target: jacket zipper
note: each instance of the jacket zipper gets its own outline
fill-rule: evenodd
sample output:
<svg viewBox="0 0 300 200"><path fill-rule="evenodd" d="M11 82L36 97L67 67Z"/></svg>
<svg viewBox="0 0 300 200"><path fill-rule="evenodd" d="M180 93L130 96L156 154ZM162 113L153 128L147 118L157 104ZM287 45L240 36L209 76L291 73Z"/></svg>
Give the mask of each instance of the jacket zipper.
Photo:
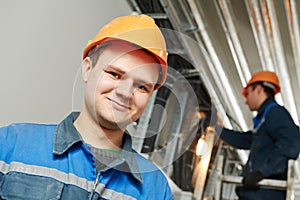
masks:
<svg viewBox="0 0 300 200"><path fill-rule="evenodd" d="M89 200L92 200L97 186L99 183L100 172L99 172L96 177L96 180L94 181L92 190L90 195Z"/></svg>

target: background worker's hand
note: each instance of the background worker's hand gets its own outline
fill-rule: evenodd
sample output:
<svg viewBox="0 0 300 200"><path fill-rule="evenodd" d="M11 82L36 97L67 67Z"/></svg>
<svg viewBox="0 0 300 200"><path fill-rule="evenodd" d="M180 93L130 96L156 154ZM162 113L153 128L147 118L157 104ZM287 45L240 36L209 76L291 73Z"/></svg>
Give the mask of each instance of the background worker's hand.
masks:
<svg viewBox="0 0 300 200"><path fill-rule="evenodd" d="M246 175L243 179L242 182L245 188L250 189L258 189L258 185L257 183L264 178L262 174L261 173L257 171L258 172L251 172L247 174Z"/></svg>

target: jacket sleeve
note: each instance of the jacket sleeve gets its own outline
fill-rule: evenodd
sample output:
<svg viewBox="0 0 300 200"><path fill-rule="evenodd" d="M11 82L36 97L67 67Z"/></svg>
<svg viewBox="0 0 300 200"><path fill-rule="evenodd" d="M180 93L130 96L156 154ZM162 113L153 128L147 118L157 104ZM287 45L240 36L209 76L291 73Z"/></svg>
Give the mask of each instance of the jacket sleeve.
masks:
<svg viewBox="0 0 300 200"><path fill-rule="evenodd" d="M4 154L7 152L7 149L6 149L9 144L7 143L9 143L8 138L9 134L8 133L8 128L6 127L1 127L0 130L0 160L2 160L6 157L5 156Z"/></svg>
<svg viewBox="0 0 300 200"><path fill-rule="evenodd" d="M241 132L233 130L228 129L218 125L215 125L215 129L218 134L220 134L220 138L231 145L239 149L250 149L252 138L252 132L250 131L245 132Z"/></svg>
<svg viewBox="0 0 300 200"><path fill-rule="evenodd" d="M261 163L259 171L266 177L276 174L281 173L286 170L287 164L288 159L297 159L300 149L300 135L299 128L294 122L290 115L286 109L280 106L276 106L271 109L266 116L266 122L267 131L274 142L273 147L270 152L265 159Z"/></svg>
<svg viewBox="0 0 300 200"><path fill-rule="evenodd" d="M6 160L8 157L7 152L8 140L7 142L8 134L7 127L1 127L0 130L0 183L1 183L4 173L5 175L6 170L5 170L6 168L5 163L6 165ZM1 200L1 196L0 198Z"/></svg>
<svg viewBox="0 0 300 200"><path fill-rule="evenodd" d="M14 131L11 130L13 129L12 127L14 124L6 126L3 127L0 127L0 161L5 162L7 162L6 163L10 161L10 157L11 155L14 151L16 139L17 136Z"/></svg>

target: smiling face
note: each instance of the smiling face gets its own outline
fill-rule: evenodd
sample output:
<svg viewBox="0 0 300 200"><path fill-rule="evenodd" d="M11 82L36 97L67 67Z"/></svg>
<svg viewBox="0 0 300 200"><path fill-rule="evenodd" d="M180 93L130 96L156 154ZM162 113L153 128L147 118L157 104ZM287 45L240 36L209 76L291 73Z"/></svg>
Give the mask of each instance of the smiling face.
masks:
<svg viewBox="0 0 300 200"><path fill-rule="evenodd" d="M86 83L85 104L85 108L89 114L90 118L96 121L102 127L113 130L123 129L132 122L137 120L141 115L145 108L157 82L159 75L159 65L154 57L145 51L136 47L129 43L123 42L116 42L119 44L106 46L105 49L101 54L95 66L93 66L89 57L85 58L83 61L83 70L82 72L83 78Z"/></svg>

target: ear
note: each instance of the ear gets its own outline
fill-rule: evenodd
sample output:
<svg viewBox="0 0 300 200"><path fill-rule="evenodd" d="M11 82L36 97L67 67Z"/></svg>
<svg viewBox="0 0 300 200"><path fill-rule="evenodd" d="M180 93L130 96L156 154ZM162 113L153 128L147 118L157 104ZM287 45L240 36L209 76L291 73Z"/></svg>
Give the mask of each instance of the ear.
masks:
<svg viewBox="0 0 300 200"><path fill-rule="evenodd" d="M89 77L90 74L93 68L91 59L88 57L86 57L82 62L82 77L84 82L86 83L88 81Z"/></svg>

